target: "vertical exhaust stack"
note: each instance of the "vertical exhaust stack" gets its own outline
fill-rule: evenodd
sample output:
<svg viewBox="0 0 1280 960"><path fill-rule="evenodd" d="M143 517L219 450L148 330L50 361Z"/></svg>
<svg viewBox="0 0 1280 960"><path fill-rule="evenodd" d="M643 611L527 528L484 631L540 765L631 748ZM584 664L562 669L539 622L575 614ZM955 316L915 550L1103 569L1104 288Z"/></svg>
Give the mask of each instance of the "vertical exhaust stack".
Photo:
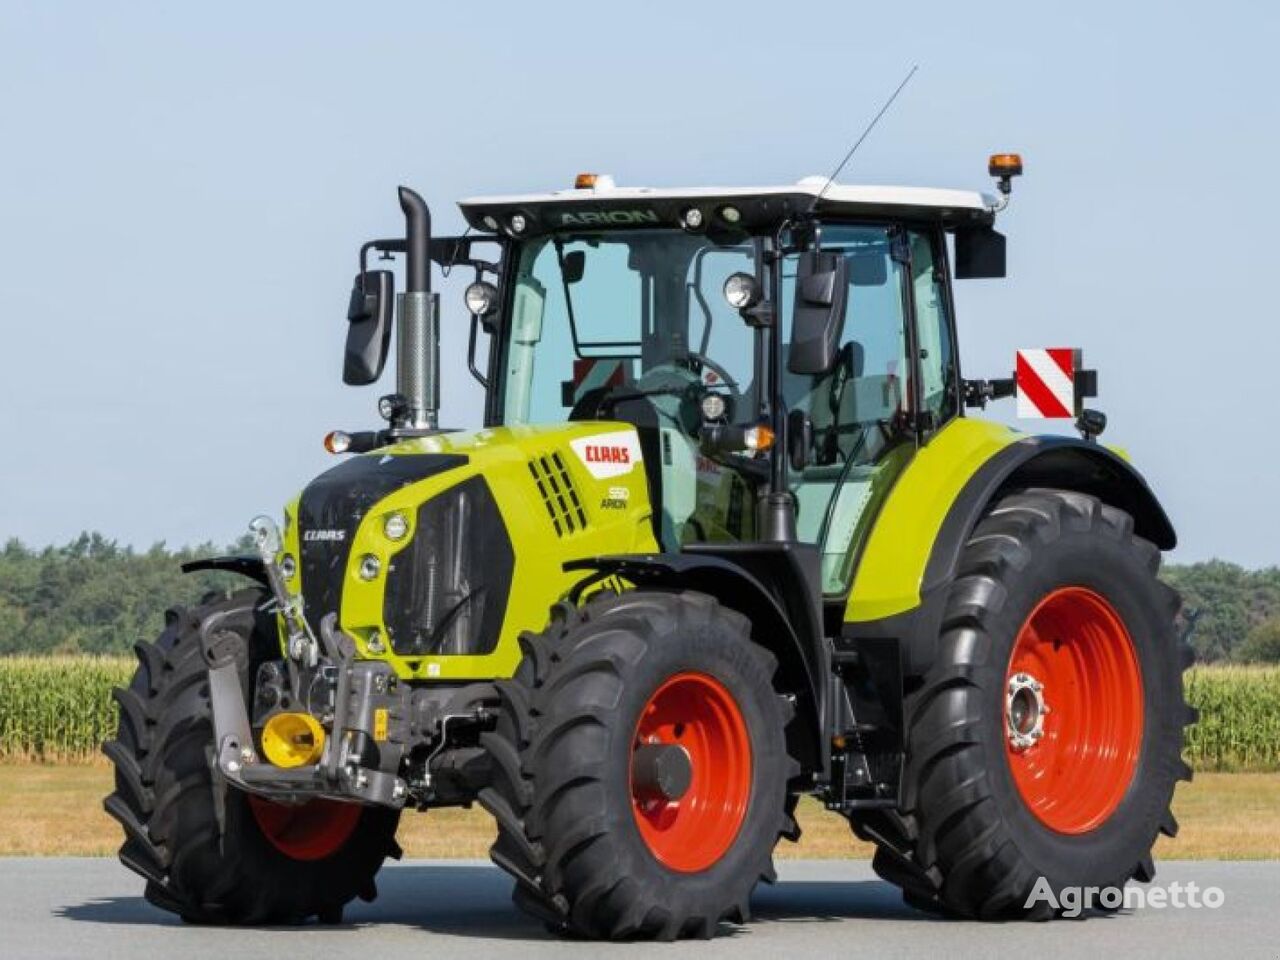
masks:
<svg viewBox="0 0 1280 960"><path fill-rule="evenodd" d="M397 352L397 392L406 398L408 407L402 426L412 430L436 430L438 426L439 392L439 297L430 290L430 214L424 199L408 187L399 187L399 201L406 218L406 291L399 296Z"/></svg>

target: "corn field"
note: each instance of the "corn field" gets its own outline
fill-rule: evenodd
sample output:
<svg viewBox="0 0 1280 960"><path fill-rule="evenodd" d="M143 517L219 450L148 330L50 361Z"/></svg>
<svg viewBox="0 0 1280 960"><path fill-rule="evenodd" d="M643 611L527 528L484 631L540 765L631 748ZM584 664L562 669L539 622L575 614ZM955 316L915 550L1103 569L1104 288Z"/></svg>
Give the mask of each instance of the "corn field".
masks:
<svg viewBox="0 0 1280 960"><path fill-rule="evenodd" d="M0 760L36 760L50 762L84 762L100 758L99 744L115 734L115 706L109 694L112 686L126 684L136 664L132 658L75 656L0 658ZM1186 757L1195 769L1206 771L1280 771L1280 667L1232 666L1200 666L1186 673L1187 698L1200 712L1199 724L1189 730Z"/></svg>
<svg viewBox="0 0 1280 960"><path fill-rule="evenodd" d="M0 758L57 761L81 761L99 756L99 743L115 735L115 704L109 693L113 686L127 684L137 662L133 658L80 656L22 657L0 658Z"/></svg>
<svg viewBox="0 0 1280 960"><path fill-rule="evenodd" d="M1187 756L1194 769L1208 771L1280 771L1280 667L1248 666L1197 667L1187 672L1185 688L1188 701L1200 711L1198 724L1188 730Z"/></svg>

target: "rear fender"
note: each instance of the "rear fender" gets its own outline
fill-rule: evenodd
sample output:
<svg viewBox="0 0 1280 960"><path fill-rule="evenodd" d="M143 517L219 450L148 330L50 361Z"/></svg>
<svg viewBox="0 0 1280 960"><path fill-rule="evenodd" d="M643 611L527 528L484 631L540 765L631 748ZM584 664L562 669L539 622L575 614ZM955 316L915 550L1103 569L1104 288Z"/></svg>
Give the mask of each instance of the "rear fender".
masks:
<svg viewBox="0 0 1280 960"><path fill-rule="evenodd" d="M995 502L1009 493L1026 488L1045 487L1083 492L1132 515L1136 533L1166 551L1176 546L1176 533L1164 510L1144 478L1123 457L1105 447L1072 437L1036 436L1022 438L1000 448L974 470L950 504L929 551L923 570L901 572L901 576L918 576L918 605L886 616L856 620L847 616L841 634L845 642L896 636L904 641L904 664L907 675L923 674L933 661L948 589L956 573L960 556L976 525Z"/></svg>

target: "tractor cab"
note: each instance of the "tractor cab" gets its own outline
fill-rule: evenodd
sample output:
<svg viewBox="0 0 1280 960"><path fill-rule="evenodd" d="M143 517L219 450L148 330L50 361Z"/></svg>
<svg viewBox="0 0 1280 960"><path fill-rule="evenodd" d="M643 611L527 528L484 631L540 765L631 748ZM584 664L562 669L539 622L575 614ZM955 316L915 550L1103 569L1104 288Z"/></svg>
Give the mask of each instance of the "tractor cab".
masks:
<svg viewBox="0 0 1280 960"><path fill-rule="evenodd" d="M472 230L499 238L507 250L499 286L473 285L467 300L485 311L472 318L492 334L486 415L490 424L517 425L570 421L620 421L636 428L654 506L655 534L663 550L676 551L692 544L748 542L782 536L822 548L822 593L833 596L848 592L857 546L878 503L917 447L960 412L962 403L950 296L948 234L954 235L964 276L1002 274L1003 240L991 227L998 200L966 191L845 186L814 177L786 187L655 190L617 187L610 177L586 174L570 190L538 195L468 199L459 204ZM767 510L770 491L790 498L792 517L779 520Z"/></svg>

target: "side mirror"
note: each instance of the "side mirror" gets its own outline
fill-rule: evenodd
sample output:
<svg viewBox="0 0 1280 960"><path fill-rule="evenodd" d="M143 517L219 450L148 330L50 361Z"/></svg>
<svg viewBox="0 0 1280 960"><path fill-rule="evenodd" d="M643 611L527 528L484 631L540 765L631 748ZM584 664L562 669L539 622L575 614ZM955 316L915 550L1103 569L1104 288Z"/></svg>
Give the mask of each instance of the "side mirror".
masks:
<svg viewBox="0 0 1280 960"><path fill-rule="evenodd" d="M1006 276L1006 238L990 226L957 230L955 237L955 278L960 279L977 279L1002 278Z"/></svg>
<svg viewBox="0 0 1280 960"><path fill-rule="evenodd" d="M585 251L577 250L565 254L562 261L562 267L563 279L566 284L576 284L583 278L585 271Z"/></svg>
<svg viewBox="0 0 1280 960"><path fill-rule="evenodd" d="M835 363L839 340L846 317L848 285L848 262L841 253L810 252L800 255L798 260L790 346L788 356L789 372L802 375L819 375L828 372Z"/></svg>
<svg viewBox="0 0 1280 960"><path fill-rule="evenodd" d="M378 270L365 272L356 276L348 308L349 327L345 346L343 380L348 385L367 385L376 381L381 374L388 354L392 324L394 279L391 271Z"/></svg>

